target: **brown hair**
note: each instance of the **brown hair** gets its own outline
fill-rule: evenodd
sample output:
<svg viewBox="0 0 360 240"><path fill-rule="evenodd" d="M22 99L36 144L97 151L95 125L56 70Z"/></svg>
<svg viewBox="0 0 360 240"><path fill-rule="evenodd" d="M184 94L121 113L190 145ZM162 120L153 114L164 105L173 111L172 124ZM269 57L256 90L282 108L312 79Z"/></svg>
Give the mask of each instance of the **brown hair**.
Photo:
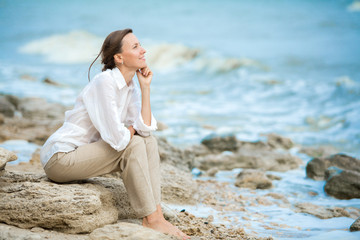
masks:
<svg viewBox="0 0 360 240"><path fill-rule="evenodd" d="M88 78L90 82L90 70L92 66L101 54L101 62L104 66L103 65L102 71L106 71L108 69L113 69L115 66L114 55L117 53L121 53L122 51L122 41L124 37L128 34L133 32L132 29L128 28L127 29L115 31L109 34L104 41L100 51L98 55L95 59L91 64L88 71Z"/></svg>

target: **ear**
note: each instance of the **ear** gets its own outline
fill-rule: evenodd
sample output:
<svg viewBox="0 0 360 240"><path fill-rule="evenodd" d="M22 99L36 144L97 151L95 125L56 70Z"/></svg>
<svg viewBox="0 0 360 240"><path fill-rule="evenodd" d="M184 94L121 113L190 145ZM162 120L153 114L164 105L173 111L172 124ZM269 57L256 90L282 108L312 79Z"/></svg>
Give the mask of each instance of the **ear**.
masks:
<svg viewBox="0 0 360 240"><path fill-rule="evenodd" d="M121 54L118 53L114 55L114 61L117 63L121 63L123 61L122 58Z"/></svg>

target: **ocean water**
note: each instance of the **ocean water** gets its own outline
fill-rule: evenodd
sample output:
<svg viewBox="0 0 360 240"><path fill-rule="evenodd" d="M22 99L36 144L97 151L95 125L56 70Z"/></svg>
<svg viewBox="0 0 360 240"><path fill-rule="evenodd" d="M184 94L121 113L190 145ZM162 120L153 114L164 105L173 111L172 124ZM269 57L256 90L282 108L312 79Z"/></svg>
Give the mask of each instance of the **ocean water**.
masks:
<svg viewBox="0 0 360 240"><path fill-rule="evenodd" d="M148 62L154 73L152 88L152 110L157 119L170 127L156 134L165 136L176 146L186 146L197 143L210 133L226 134L232 133L242 140L262 140L261 134L273 132L289 137L297 143L309 146L334 145L339 151L360 158L360 2L351 0L260 0L226 1L204 0L167 1L163 0L148 1L140 0L136 2L114 0L108 1L43 1L1 0L0 5L0 51L0 93L14 94L21 97L30 96L42 97L54 102L72 105L77 95L86 84L88 67L99 51L102 41L111 31L131 27L146 49ZM25 160L35 146L14 141L1 144L15 150ZM53 86L42 83L44 78L49 78L63 85ZM92 68L91 77L99 72L102 67L98 64ZM341 206L341 201L335 200L331 204ZM326 239L327 230L318 233Z"/></svg>

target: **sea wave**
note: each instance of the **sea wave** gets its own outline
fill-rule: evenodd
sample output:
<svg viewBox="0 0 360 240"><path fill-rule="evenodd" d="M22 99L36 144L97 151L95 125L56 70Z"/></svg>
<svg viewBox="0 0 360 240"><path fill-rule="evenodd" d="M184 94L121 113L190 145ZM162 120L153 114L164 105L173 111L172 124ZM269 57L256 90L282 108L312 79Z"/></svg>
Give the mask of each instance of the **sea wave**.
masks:
<svg viewBox="0 0 360 240"><path fill-rule="evenodd" d="M347 8L348 11L352 12L356 12L360 11L360 1L355 1L351 3Z"/></svg>
<svg viewBox="0 0 360 240"><path fill-rule="evenodd" d="M64 34L58 34L36 40L30 42L20 48L19 51L22 53L39 55L43 55L47 62L64 64L85 63L89 62L95 58L100 48L102 43L102 39L88 32L79 30L80 31L72 31L68 33Z"/></svg>
<svg viewBox="0 0 360 240"><path fill-rule="evenodd" d="M184 66L188 66L195 71L206 71L212 73L225 73L243 67L256 67L263 70L267 70L266 66L252 59L246 58L227 57L221 56L209 56L206 51L203 51L199 48L189 47L179 43L162 43L160 44L144 45L147 50L146 57L149 64L154 70L161 71L172 71ZM64 64L87 63L91 62L95 57L99 51L103 40L97 36L85 31L73 31L66 34L57 34L30 42L19 49L20 53L43 55L48 62Z"/></svg>

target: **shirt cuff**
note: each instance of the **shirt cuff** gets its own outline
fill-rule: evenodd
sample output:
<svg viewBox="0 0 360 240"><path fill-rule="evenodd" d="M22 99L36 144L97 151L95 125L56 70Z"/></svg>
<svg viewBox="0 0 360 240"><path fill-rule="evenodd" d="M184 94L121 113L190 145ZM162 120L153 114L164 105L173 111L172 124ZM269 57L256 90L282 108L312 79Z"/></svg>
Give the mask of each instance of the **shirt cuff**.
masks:
<svg viewBox="0 0 360 240"><path fill-rule="evenodd" d="M124 135L122 140L117 144L110 143L111 147L115 149L115 150L119 152L125 149L129 143L131 138L131 134L129 129L125 128L125 130Z"/></svg>
<svg viewBox="0 0 360 240"><path fill-rule="evenodd" d="M148 135L149 132L154 131L157 129L157 122L152 113L151 116L151 125L149 126L144 123L143 119L141 114L139 114L139 116L137 120L135 121L134 126L133 126L136 131L141 135ZM144 133L146 134L143 134Z"/></svg>

